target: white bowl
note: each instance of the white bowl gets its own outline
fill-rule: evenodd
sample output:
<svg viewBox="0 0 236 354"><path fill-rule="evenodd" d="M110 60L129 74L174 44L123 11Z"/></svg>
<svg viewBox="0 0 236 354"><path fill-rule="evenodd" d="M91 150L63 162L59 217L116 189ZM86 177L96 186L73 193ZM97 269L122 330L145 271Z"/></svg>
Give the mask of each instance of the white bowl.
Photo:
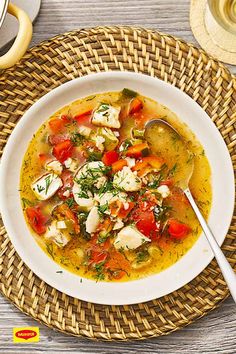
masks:
<svg viewBox="0 0 236 354"><path fill-rule="evenodd" d="M47 118L60 108L77 99L96 93L108 91L117 91L127 87L160 102L175 112L182 121L186 123L195 134L203 146L210 164L212 172L213 201L209 219L209 224L219 244L222 244L230 225L233 212L234 200L234 179L231 159L224 141L216 127L208 116L197 103L184 93L176 88L160 80L145 75L127 72L106 72L86 76L68 82L53 90L40 99L27 111L19 122L11 135L5 148L1 164L0 185L0 204L3 220L9 236L18 254L30 269L49 285L69 295L79 299L95 303L115 305L139 303L161 297L183 286L194 278L209 264L213 257L211 250L203 234L199 238L192 248L176 263L162 272L139 280L119 283L97 282L83 278L81 283L81 277L69 272L56 263L42 251L31 234L24 218L20 201L19 185L21 164L28 145L33 135ZM62 273L56 272L63 269Z"/></svg>

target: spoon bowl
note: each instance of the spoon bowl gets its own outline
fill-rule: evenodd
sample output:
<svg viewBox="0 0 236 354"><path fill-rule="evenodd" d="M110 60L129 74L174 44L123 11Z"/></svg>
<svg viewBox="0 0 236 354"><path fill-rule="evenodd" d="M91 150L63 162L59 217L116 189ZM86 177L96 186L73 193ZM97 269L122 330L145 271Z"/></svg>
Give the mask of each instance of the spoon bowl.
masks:
<svg viewBox="0 0 236 354"><path fill-rule="evenodd" d="M194 170L194 156L189 149L184 139L170 124L163 120L159 119L153 119L145 125L144 137L148 143L152 153L156 154L163 157L166 156L167 160L174 163L175 171L175 183L181 188L188 199L196 215L218 263L233 298L236 303L236 275L230 265L223 253L203 216L200 211L192 195L188 185Z"/></svg>
<svg viewBox="0 0 236 354"><path fill-rule="evenodd" d="M192 176L194 169L194 154L190 151L187 143L179 133L167 122L161 119L154 119L146 123L145 128L144 137L148 142L151 149L153 153L162 157L168 161L169 168L174 170L174 183L178 186L183 190L187 188L190 180Z"/></svg>

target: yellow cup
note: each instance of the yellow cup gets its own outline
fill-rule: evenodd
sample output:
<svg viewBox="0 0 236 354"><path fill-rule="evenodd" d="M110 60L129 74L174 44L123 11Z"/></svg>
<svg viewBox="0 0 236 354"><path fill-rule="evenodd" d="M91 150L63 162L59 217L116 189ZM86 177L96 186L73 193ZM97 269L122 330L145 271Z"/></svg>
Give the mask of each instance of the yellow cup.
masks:
<svg viewBox="0 0 236 354"><path fill-rule="evenodd" d="M32 23L27 14L21 9L15 5L9 3L8 7L7 12L17 18L19 22L19 30L16 38L12 46L6 54L0 57L0 69L5 69L10 67L20 60L27 50L31 40L32 36Z"/></svg>

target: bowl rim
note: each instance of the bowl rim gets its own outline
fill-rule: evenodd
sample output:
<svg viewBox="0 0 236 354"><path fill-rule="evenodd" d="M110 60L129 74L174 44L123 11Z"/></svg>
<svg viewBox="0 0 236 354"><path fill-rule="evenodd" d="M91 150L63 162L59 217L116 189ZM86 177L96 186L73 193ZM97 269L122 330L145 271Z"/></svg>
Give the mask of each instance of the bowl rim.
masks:
<svg viewBox="0 0 236 354"><path fill-rule="evenodd" d="M162 272L142 279L127 282L109 283L104 282L96 283L96 289L99 290L100 297L98 300L95 293L87 296L76 294L74 290L67 289L62 285L61 278L54 274L54 278L50 276L41 269L36 267L34 262L30 256L25 254L22 248L12 225L11 217L7 205L6 193L4 185L7 180L7 170L9 167L9 158L14 147L31 116L36 112L44 109L46 103L54 100L62 94L73 89L78 85L89 84L93 85L95 82L111 80L132 80L152 86L159 86L178 97L182 96L182 98L189 107L193 107L208 123L217 138L223 154L225 158L224 162L227 167L227 181L230 197L227 211L227 221L224 228L225 232L219 243L223 243L233 215L235 194L234 187L234 176L232 162L224 140L212 121L199 105L186 94L172 85L161 80L144 74L130 72L110 71L90 74L67 82L52 90L37 101L26 111L17 124L6 144L3 154L1 163L0 180L0 208L4 224L15 249L25 263L37 276L56 289L69 295L82 300L100 304L115 305L133 304L151 300L160 297L176 290L183 286L189 282L202 272L212 259L213 255L207 242L200 236L192 248L196 245L201 237L204 245L207 249L208 253L204 263L200 270L196 271L184 282L178 282L178 286L172 287L171 291L153 296L153 292L144 290L149 283L147 280L160 274L169 273L165 271L172 269L173 267L178 268L179 261ZM132 284L136 286L137 282L142 283L143 289L143 293L139 294L128 299L111 297L107 301L106 292L108 287L113 288L112 293L117 292L122 288L121 284ZM66 276L70 278L69 274L73 274L61 268ZM87 284L94 281L83 278L84 283ZM41 258L47 263L45 257L50 258L40 249L41 252L46 256ZM58 110L70 102L58 105ZM50 259L51 263L56 264L58 269L61 267ZM88 96L83 94L82 97L78 95L77 99ZM191 249L180 259L184 259ZM79 275L73 275L80 279ZM143 94L141 88L139 93ZM40 248L37 244L34 239L36 245Z"/></svg>

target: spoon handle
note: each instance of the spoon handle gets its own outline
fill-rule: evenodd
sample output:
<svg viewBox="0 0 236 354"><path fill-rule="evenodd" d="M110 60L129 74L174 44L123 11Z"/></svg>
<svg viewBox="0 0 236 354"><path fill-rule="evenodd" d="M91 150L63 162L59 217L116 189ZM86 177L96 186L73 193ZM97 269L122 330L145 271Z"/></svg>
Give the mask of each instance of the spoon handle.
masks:
<svg viewBox="0 0 236 354"><path fill-rule="evenodd" d="M199 209L194 200L189 188L188 188L184 190L184 192L188 199L198 219L206 237L214 254L226 282L233 298L236 303L236 275L230 264L227 260L217 242L209 227Z"/></svg>

